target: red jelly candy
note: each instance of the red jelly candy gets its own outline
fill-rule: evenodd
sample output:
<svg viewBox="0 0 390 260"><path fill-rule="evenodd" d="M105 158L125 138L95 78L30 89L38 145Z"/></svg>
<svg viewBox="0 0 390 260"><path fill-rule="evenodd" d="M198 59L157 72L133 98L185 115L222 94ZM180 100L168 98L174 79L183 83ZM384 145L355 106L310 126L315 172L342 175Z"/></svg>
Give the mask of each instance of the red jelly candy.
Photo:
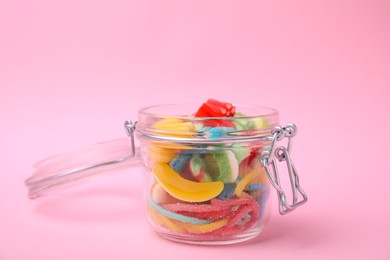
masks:
<svg viewBox="0 0 390 260"><path fill-rule="evenodd" d="M218 101L213 99L208 99L206 103L206 104L210 106L218 109L218 110L222 115L227 117L234 116L235 108L231 103L223 102Z"/></svg>
<svg viewBox="0 0 390 260"><path fill-rule="evenodd" d="M235 108L232 104L224 102L222 102L212 99L208 99L206 103L203 103L196 113L195 114L196 117L232 117L234 116ZM231 121L227 120L208 120L203 123L207 126L213 126L211 127L217 126L234 127L234 125Z"/></svg>

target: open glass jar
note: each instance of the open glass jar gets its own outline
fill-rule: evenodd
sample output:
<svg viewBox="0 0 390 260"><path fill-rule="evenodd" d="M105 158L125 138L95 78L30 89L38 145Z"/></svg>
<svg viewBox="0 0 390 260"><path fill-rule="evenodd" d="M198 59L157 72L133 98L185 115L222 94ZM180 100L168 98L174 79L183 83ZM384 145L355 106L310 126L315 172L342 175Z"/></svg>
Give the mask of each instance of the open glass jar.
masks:
<svg viewBox="0 0 390 260"><path fill-rule="evenodd" d="M275 109L255 106L237 106L233 117L196 117L192 115L198 106L194 104L174 104L147 107L139 110L137 122L125 121L125 129L130 139L121 139L98 144L76 153L53 157L36 164L34 175L25 181L29 189L30 198L36 198L53 190L86 178L121 167L142 164L144 173L147 177L145 197L147 219L151 227L165 238L180 242L196 244L229 244L248 240L260 234L266 224L270 214L269 196L272 186L276 189L279 200L279 210L282 215L290 211L307 201L307 196L301 188L295 167L290 158L291 139L296 133L296 128L293 123L280 128L278 120L278 113ZM290 182L292 198L289 203L281 185L276 162L286 162ZM288 147L277 146L277 142L284 138L288 138ZM140 141L140 147L135 147L134 136Z"/></svg>

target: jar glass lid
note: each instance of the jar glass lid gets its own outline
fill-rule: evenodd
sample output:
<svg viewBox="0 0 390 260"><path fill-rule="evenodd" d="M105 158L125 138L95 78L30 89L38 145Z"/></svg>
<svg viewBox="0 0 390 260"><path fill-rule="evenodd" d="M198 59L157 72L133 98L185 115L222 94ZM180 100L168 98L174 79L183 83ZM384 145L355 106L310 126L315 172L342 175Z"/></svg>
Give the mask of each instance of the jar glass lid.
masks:
<svg viewBox="0 0 390 260"><path fill-rule="evenodd" d="M34 170L32 176L25 181L29 191L29 197L32 199L42 196L56 189L62 188L106 172L112 172L120 168L141 162L138 153L133 151L132 148L131 140L127 138L118 139L94 144L79 150L51 157L38 162L34 166Z"/></svg>

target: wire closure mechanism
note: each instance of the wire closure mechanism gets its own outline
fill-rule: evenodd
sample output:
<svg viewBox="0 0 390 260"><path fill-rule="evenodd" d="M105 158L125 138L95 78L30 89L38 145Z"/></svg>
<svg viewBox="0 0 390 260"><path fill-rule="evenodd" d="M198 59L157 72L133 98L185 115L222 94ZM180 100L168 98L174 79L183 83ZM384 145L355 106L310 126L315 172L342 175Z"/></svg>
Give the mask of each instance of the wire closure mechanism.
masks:
<svg viewBox="0 0 390 260"><path fill-rule="evenodd" d="M297 134L297 128L295 124L291 123L283 127L275 127L272 131L272 139L270 149L262 152L260 156L260 160L264 167L271 183L277 191L279 203L279 211L282 216L292 211L297 207L305 203L308 199L306 194L300 186L299 181L298 173L290 156L292 144L292 138ZM281 185L280 179L275 158L280 162L285 161L287 166L293 198L291 204L287 202L286 194ZM288 138L287 148L283 146L276 147L276 142L286 138ZM302 199L298 201L298 193L302 195Z"/></svg>
<svg viewBox="0 0 390 260"><path fill-rule="evenodd" d="M131 151L134 158L135 154L136 156L134 134L136 123L134 123L130 120L126 120L124 123L124 126L127 136L131 138Z"/></svg>

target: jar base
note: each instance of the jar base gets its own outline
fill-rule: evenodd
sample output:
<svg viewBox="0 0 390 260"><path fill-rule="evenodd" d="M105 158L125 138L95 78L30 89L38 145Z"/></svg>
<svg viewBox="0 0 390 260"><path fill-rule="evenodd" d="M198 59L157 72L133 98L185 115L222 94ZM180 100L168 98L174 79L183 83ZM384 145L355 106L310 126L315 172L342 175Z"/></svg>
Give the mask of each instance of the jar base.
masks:
<svg viewBox="0 0 390 260"><path fill-rule="evenodd" d="M176 242L188 244L199 245L228 245L240 243L250 240L256 237L262 233L265 225L260 226L252 229L252 230L237 235L222 237L224 236L213 237L191 236L190 235L176 234L162 232L161 230L157 231L160 236L166 239Z"/></svg>

